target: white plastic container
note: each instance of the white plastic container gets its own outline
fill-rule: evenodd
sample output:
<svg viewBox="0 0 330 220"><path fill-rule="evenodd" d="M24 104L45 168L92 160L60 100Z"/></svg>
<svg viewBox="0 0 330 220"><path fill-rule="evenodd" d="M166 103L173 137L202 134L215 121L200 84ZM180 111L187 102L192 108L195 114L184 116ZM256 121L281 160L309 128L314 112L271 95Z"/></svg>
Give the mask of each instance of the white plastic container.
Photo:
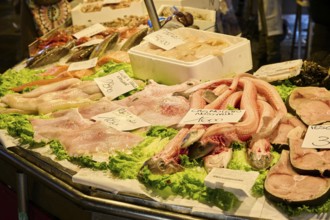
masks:
<svg viewBox="0 0 330 220"><path fill-rule="evenodd" d="M97 23L109 22L122 17L132 15L140 16L147 15L147 13L145 5L143 0L139 1L137 1L131 2L129 7L122 8L118 9L112 9L111 7L107 6L103 6L100 11L86 12L84 12L81 10L84 5L84 3L79 4L71 10L71 14L72 20L73 25L89 25Z"/></svg>
<svg viewBox="0 0 330 220"><path fill-rule="evenodd" d="M252 58L250 41L244 38L227 35L206 31L199 30L188 28L181 28L174 30L176 33L185 32L192 35L204 35L221 39L231 42L231 45L221 50L222 55L220 56L209 55L195 61L187 62L175 59L165 57L145 52L143 48L148 46L149 42L143 42L139 45L132 48L128 51L133 71L136 77L142 79L152 79L160 83L171 85L180 83L192 79L197 79L205 81L219 78L234 74L246 72L252 69Z"/></svg>

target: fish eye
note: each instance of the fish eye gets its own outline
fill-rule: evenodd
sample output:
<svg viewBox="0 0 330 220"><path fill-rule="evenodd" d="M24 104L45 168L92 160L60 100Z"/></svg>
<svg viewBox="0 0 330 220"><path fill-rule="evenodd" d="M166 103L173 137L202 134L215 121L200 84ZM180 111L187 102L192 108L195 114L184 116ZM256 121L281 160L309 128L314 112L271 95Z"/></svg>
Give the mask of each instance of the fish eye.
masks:
<svg viewBox="0 0 330 220"><path fill-rule="evenodd" d="M159 169L163 171L164 169L165 171L166 166L164 161L160 161L158 164Z"/></svg>

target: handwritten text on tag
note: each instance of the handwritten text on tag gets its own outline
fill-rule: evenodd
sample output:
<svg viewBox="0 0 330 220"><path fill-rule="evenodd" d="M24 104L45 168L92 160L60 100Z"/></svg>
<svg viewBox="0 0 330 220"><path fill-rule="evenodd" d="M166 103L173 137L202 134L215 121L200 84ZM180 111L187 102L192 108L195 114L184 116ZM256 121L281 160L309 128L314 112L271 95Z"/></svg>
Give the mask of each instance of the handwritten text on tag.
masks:
<svg viewBox="0 0 330 220"><path fill-rule="evenodd" d="M137 88L138 86L133 79L132 79L125 73L126 72L122 70L117 72L103 77L97 78L94 79L97 84L104 95L113 99L114 99L123 94Z"/></svg>
<svg viewBox="0 0 330 220"><path fill-rule="evenodd" d="M114 111L94 116L93 119L97 121L102 121L106 123L108 125L118 130L123 131L127 131L132 130L143 127L150 126L150 124L142 120L142 119L128 111L128 109L124 108L119 108L115 110Z"/></svg>
<svg viewBox="0 0 330 220"><path fill-rule="evenodd" d="M330 148L330 125L311 125L313 126L309 126L304 139L302 146L302 148L321 148L326 149Z"/></svg>
<svg viewBox="0 0 330 220"><path fill-rule="evenodd" d="M154 32L146 36L144 39L157 46L165 50L169 50L175 47L184 43L184 42L179 36L167 29L161 29L161 30Z"/></svg>
<svg viewBox="0 0 330 220"><path fill-rule="evenodd" d="M190 109L184 117L180 122L180 124L212 124L228 122L238 122L243 115L245 111L243 110L224 110L204 109Z"/></svg>

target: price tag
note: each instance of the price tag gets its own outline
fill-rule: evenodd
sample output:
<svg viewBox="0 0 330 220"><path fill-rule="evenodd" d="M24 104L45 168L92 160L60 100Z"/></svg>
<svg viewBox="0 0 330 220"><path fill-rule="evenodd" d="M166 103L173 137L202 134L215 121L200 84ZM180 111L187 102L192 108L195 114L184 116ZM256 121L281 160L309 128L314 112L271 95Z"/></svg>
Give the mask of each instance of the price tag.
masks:
<svg viewBox="0 0 330 220"><path fill-rule="evenodd" d="M238 198L243 198L251 196L250 191L256 180L259 174L258 172L254 171L250 171L234 170L223 168L213 168L209 174L205 178L204 182L206 186L214 189L215 188L221 188L231 192L235 194Z"/></svg>
<svg viewBox="0 0 330 220"><path fill-rule="evenodd" d="M82 37L89 37L104 31L107 29L106 27L99 23L97 23L84 29L74 34L73 36L78 39Z"/></svg>
<svg viewBox="0 0 330 220"><path fill-rule="evenodd" d="M98 59L99 58L95 58L88 60L84 61L74 62L69 65L68 70L68 71L72 71L86 69L92 68L96 66Z"/></svg>
<svg viewBox="0 0 330 220"><path fill-rule="evenodd" d="M238 122L244 114L245 110L225 110L205 109L190 109L180 122L180 124L212 124L230 122Z"/></svg>
<svg viewBox="0 0 330 220"><path fill-rule="evenodd" d="M97 84L104 95L113 99L114 99L123 94L137 88L138 86L133 79L130 78L125 72L126 71L121 70L121 71L102 77L94 79Z"/></svg>
<svg viewBox="0 0 330 220"><path fill-rule="evenodd" d="M89 41L79 45L75 46L74 48L89 46L99 44L105 40L103 39L93 39Z"/></svg>
<svg viewBox="0 0 330 220"><path fill-rule="evenodd" d="M262 79L264 79L267 81L272 81L273 79L277 80L286 79L295 76L299 74L303 63L302 59L298 59L298 60L287 61L283 62L265 65L259 68L253 75Z"/></svg>
<svg viewBox="0 0 330 220"><path fill-rule="evenodd" d="M184 42L179 36L167 29L161 29L146 36L144 39L153 44L165 50L169 50L175 47L184 43Z"/></svg>
<svg viewBox="0 0 330 220"><path fill-rule="evenodd" d="M138 128L150 126L150 124L142 120L142 119L128 111L128 109L124 108L119 108L111 112L106 113L97 115L92 118L93 119L97 121L102 121L106 123L108 125L120 131L126 131L133 130Z"/></svg>
<svg viewBox="0 0 330 220"><path fill-rule="evenodd" d="M302 144L302 148L315 148L326 149L330 149L330 125L313 125L308 127L304 140Z"/></svg>

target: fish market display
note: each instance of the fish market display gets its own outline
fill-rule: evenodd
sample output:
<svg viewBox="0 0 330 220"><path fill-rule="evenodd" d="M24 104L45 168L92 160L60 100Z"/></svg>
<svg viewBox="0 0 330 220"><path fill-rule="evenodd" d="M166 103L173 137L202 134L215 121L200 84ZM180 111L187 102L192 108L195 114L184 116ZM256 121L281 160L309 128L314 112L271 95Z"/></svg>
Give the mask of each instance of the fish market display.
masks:
<svg viewBox="0 0 330 220"><path fill-rule="evenodd" d="M268 167L271 161L269 137L273 130L287 113L284 103L274 88L269 84L261 80L254 78L247 74L240 74L232 78L224 79L211 83L206 83L204 87L197 85L197 90L191 95L194 99L191 105L206 109L226 109L229 107L246 110L242 120L237 123L224 123L209 125L201 125L187 126L179 132L174 141L164 148L164 150L146 162L146 164L152 172L158 173L167 172L177 172L181 170L178 159L181 154L194 155L193 158L200 158L204 157L204 164L207 170L217 167L226 167L229 160L231 152L229 148L232 142L244 142L252 138L248 151L248 158L252 166L258 169L263 169ZM261 100L266 100L270 105L268 106L277 116L271 120L268 126L263 125L262 135L255 136L264 121L268 117L266 111L270 111L265 108L259 108L257 103ZM204 90L210 90L214 93L215 97L210 103L206 103L202 95ZM224 163L217 162L217 160L228 162ZM178 171L172 168L178 166ZM224 156L219 155L224 153L228 155ZM197 150L200 155L195 155ZM222 93L218 93L220 89Z"/></svg>
<svg viewBox="0 0 330 220"><path fill-rule="evenodd" d="M287 100L281 96L278 87L246 73L242 73L209 81L190 80L176 85L163 85L151 79L143 81L134 79L134 75L127 52L132 47L141 43L143 39L149 32L149 28L131 27L127 22L134 17L115 20L123 27L116 27L115 23L110 24L105 31L89 37L73 38L70 32L60 32L40 41L40 52L33 55L26 63L21 75L13 77L18 72L10 71L0 76L0 129L6 129L8 134L19 140L19 144L28 150L35 151L47 149L56 162L65 159L83 169L100 170L110 174L109 178L138 180L146 192L156 196L157 202L178 197L200 203L216 212L218 208L231 215L236 215L236 208L247 209L243 199L224 187L214 189L205 185L205 178L215 168L237 169L256 172L260 174L250 192L249 199L259 201L255 192L265 195L272 205L278 205L288 207L285 214L292 212L329 213L330 209L329 149L306 149L301 147L309 125L323 125L330 121L330 95L326 87L301 87L296 86L284 91ZM200 38L196 36L181 36L188 42L168 52L150 45L146 51L160 56L172 58L187 62L202 58L210 54L221 56L221 51L230 46L231 42L210 38ZM201 124L185 124L180 122L191 109L214 110L244 111L242 118L237 122ZM115 73L122 70L135 81L138 87L113 99L108 97L103 93L94 79ZM95 119L97 115L111 112L123 108L146 123L144 126L124 131L118 130L106 123ZM69 71L70 63L97 58L97 65L92 68ZM102 43L86 46L79 46L94 39L102 39ZM317 76L325 81L314 86L325 86L328 75L321 74ZM134 22L141 24L142 20L138 19ZM305 65L303 72L309 70Z"/></svg>

